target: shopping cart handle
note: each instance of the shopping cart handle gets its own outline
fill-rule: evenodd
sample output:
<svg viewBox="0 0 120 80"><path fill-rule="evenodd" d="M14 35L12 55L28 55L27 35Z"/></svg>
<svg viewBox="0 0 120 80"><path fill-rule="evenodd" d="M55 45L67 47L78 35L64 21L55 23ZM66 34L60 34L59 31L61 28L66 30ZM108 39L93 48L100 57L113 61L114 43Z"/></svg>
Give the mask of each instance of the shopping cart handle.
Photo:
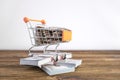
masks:
<svg viewBox="0 0 120 80"><path fill-rule="evenodd" d="M44 19L40 20L28 19L30 18L24 17L24 19L23 19L25 23L30 22L28 21L40 22L43 24L46 24L46 21Z"/></svg>

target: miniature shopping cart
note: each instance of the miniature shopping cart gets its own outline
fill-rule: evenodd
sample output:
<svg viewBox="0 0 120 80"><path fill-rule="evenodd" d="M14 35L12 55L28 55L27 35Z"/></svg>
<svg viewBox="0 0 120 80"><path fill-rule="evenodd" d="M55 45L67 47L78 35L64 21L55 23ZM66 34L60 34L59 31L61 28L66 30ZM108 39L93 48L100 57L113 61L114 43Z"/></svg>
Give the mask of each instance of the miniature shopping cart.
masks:
<svg viewBox="0 0 120 80"><path fill-rule="evenodd" d="M63 73L71 72L75 71L75 67L79 66L80 65L82 60L74 60L69 58L72 58L72 54L67 52L61 52L57 50L57 48L61 42L62 43L69 42L71 39L72 35L72 31L68 29L64 28L56 27L48 27L46 24L45 20L38 20L30 19L26 17L24 17L24 21L27 25L28 31L30 36L31 44L32 42L32 47L29 48L29 56L26 58L24 58L20 59L20 64L23 65L29 65L41 67L40 68L50 75L53 75ZM37 54L37 55L31 52L32 48L41 46L39 47L44 46L43 53L41 54ZM47 51L47 48L52 45L56 45L54 51ZM40 24L36 24L36 22L40 22ZM32 22L35 22L33 25Z"/></svg>
<svg viewBox="0 0 120 80"><path fill-rule="evenodd" d="M56 45L55 50L56 51L57 51L57 47L58 47L60 43L69 42L71 39L72 34L71 30L64 28L53 27L49 27L44 24L46 24L45 20L36 20L30 19L26 17L25 16L24 21L27 25L30 37L31 42L32 44L32 46L29 50L30 55L31 53L31 49L35 47L41 46L45 46L44 50L44 54L45 53L48 47L48 46L52 45ZM42 24L33 25L32 26L31 22L39 22Z"/></svg>

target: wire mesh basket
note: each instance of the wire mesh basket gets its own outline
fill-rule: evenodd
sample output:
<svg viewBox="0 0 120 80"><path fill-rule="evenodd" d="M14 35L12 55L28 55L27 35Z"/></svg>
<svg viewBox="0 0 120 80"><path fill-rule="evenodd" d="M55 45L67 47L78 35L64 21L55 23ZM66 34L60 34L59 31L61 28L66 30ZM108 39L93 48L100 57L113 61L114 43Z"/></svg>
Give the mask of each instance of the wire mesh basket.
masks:
<svg viewBox="0 0 120 80"><path fill-rule="evenodd" d="M64 28L56 27L49 27L46 25L44 24L46 24L45 20L36 20L30 19L26 17L24 17L24 21L27 25L28 30L30 37L31 43L33 46L29 49L29 53L31 49L36 46L45 46L45 48L44 52L48 46L53 45L57 45L56 48L56 50L59 44L60 43L69 42L71 39L72 35L72 31L68 29ZM32 22L38 22L42 23L38 25L39 24L35 25L32 25Z"/></svg>

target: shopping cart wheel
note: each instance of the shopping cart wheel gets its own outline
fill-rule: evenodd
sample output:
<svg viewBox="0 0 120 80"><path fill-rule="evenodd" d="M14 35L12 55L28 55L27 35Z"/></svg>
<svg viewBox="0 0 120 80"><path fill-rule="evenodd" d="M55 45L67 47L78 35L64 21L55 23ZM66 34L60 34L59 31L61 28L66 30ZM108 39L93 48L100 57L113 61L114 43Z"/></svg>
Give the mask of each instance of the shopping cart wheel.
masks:
<svg viewBox="0 0 120 80"><path fill-rule="evenodd" d="M29 53L28 55L29 57L33 57L33 53Z"/></svg>
<svg viewBox="0 0 120 80"><path fill-rule="evenodd" d="M64 54L63 59L64 61L66 58L66 54Z"/></svg>

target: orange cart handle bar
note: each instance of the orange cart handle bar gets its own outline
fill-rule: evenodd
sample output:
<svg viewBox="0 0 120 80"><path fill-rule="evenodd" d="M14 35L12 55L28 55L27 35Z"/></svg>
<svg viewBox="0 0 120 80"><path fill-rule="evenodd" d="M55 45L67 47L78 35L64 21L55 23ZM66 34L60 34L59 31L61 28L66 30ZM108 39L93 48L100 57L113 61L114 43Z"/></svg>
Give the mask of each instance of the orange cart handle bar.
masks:
<svg viewBox="0 0 120 80"><path fill-rule="evenodd" d="M40 22L43 24L46 24L46 21L44 19L40 20L28 19L30 18L24 17L24 19L23 19L25 23L30 22L28 21Z"/></svg>

